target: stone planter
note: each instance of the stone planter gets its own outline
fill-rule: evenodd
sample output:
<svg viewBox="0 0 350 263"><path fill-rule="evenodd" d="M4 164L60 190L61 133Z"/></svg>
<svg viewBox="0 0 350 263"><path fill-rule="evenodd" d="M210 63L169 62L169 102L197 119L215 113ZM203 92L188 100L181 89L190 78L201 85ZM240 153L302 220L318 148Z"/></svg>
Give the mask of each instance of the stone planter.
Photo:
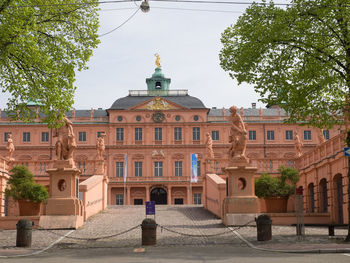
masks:
<svg viewBox="0 0 350 263"><path fill-rule="evenodd" d="M18 200L19 210L20 217L21 216L40 216L41 202L33 202L29 200L21 199L22 200Z"/></svg>
<svg viewBox="0 0 350 263"><path fill-rule="evenodd" d="M277 197L273 197L265 198L266 210L267 213L286 213L287 211L288 196L281 196Z"/></svg>

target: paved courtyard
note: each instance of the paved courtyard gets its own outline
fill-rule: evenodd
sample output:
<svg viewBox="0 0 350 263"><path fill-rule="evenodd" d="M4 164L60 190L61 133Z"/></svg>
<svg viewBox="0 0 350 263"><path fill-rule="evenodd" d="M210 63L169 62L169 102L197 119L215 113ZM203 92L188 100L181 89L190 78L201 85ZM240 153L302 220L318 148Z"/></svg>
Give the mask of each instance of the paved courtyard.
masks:
<svg viewBox="0 0 350 263"><path fill-rule="evenodd" d="M145 216L145 206L111 206L104 211L89 218L83 227L75 231L67 230L33 230L32 247L30 251L43 249L64 235L70 234L54 245L52 249L79 248L96 248L103 247L118 248L129 247L136 248L141 246L141 229L140 225ZM156 209L156 221L159 226L157 230L157 247L188 246L211 246L220 245L240 247L245 245L232 230L222 225L221 220L200 206L166 206L158 205ZM336 229L336 238L328 239L328 228L306 228L306 236L304 240L298 241L295 235L295 227L287 226L273 226L272 231L273 237L272 241L262 242L256 241L257 232L255 226L248 226L237 229L238 233L255 245L263 248L286 249L304 249L316 247L321 248L350 248L350 244L345 244L340 241L348 231L344 229ZM11 251L17 254L22 251L28 253L29 249L16 248L16 230L0 230L0 254L7 254Z"/></svg>

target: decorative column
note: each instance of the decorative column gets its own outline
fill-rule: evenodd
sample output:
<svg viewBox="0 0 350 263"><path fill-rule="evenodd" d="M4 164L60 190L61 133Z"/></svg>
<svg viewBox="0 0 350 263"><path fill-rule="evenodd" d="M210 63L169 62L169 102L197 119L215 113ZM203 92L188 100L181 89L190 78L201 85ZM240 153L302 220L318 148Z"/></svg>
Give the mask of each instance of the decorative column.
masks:
<svg viewBox="0 0 350 263"><path fill-rule="evenodd" d="M8 170L8 165L6 160L2 157L0 157L0 217L5 216L5 194L4 194L8 179L9 179Z"/></svg>
<svg viewBox="0 0 350 263"><path fill-rule="evenodd" d="M192 204L192 199L191 194L190 187L187 187L187 204L190 205Z"/></svg>
<svg viewBox="0 0 350 263"><path fill-rule="evenodd" d="M168 193L167 197L168 201L167 199L167 204L170 205L172 204L172 199L171 198L172 196L171 191L171 187L169 184L168 188L168 192L167 195Z"/></svg>
<svg viewBox="0 0 350 263"><path fill-rule="evenodd" d="M150 201L150 187L148 186L145 187L146 191L146 201Z"/></svg>
<svg viewBox="0 0 350 263"><path fill-rule="evenodd" d="M237 108L233 106L229 108L231 114L229 118L231 125L229 140L231 144L229 151L230 161L229 167L225 169L227 180L228 196L224 199L223 206L224 211L223 222L226 225L244 225L251 221L255 224L254 220L259 210L259 206L258 199L255 195L254 176L258 168L249 166L249 160L245 155L247 139L247 129L241 117L237 113Z"/></svg>
<svg viewBox="0 0 350 263"><path fill-rule="evenodd" d="M127 196L126 205L131 205L131 187L127 187Z"/></svg>
<svg viewBox="0 0 350 263"><path fill-rule="evenodd" d="M56 160L52 169L46 170L50 177L50 197L47 201L46 210L46 215L40 216L39 226L44 229L73 228L75 229L83 225L84 221L84 208L82 200L78 198L80 170L75 167L71 160Z"/></svg>

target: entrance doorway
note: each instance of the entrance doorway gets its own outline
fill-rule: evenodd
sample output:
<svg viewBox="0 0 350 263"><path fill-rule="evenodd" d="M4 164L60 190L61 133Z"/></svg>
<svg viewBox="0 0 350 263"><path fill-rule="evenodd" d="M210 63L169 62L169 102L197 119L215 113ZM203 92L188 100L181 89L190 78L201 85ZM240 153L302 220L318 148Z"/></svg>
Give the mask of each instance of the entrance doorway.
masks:
<svg viewBox="0 0 350 263"><path fill-rule="evenodd" d="M151 201L154 201L156 205L157 204L166 205L167 203L167 192L162 188L156 188L152 190L151 193L150 197Z"/></svg>
<svg viewBox="0 0 350 263"><path fill-rule="evenodd" d="M175 198L174 203L176 205L183 205L183 198Z"/></svg>
<svg viewBox="0 0 350 263"><path fill-rule="evenodd" d="M143 199L134 199L134 205L143 205Z"/></svg>

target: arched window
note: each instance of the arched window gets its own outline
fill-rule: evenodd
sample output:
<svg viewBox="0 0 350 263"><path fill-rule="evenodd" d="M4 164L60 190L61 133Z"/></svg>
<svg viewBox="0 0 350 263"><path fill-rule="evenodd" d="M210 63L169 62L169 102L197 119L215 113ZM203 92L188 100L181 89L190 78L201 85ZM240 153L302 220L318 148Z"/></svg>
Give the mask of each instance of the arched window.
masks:
<svg viewBox="0 0 350 263"><path fill-rule="evenodd" d="M155 85L155 89L161 89L161 82L157 81Z"/></svg>
<svg viewBox="0 0 350 263"><path fill-rule="evenodd" d="M325 178L323 178L320 182L319 186L320 196L319 202L320 212L327 212L328 210L328 203L327 186L327 182Z"/></svg>
<svg viewBox="0 0 350 263"><path fill-rule="evenodd" d="M309 203L309 212L313 213L314 211L315 213L315 207L314 190L314 184L312 183L310 183L308 187Z"/></svg>

